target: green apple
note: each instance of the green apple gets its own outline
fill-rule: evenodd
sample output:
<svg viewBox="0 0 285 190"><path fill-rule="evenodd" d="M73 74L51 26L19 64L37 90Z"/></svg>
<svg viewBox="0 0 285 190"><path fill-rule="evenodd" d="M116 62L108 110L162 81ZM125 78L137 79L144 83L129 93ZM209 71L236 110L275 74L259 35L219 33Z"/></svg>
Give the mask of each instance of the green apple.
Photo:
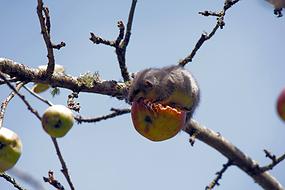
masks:
<svg viewBox="0 0 285 190"><path fill-rule="evenodd" d="M22 149L22 144L20 139L18 135L14 132L6 128L2 127L0 130L0 173L4 172L9 169L13 167L16 163L21 155Z"/></svg>
<svg viewBox="0 0 285 190"><path fill-rule="evenodd" d="M62 105L52 105L54 106L50 106L45 112L41 120L43 128L49 135L56 138L58 137L62 137L66 135L68 131L72 128L74 121L73 115L71 110L66 107Z"/></svg>

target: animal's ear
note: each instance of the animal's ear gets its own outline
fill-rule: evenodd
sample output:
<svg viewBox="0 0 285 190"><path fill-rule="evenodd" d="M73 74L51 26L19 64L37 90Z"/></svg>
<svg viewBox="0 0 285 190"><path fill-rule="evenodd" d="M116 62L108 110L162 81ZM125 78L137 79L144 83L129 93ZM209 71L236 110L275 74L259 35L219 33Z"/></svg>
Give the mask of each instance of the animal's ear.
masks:
<svg viewBox="0 0 285 190"><path fill-rule="evenodd" d="M153 83L149 80L144 80L144 87L148 88L152 88L153 87Z"/></svg>

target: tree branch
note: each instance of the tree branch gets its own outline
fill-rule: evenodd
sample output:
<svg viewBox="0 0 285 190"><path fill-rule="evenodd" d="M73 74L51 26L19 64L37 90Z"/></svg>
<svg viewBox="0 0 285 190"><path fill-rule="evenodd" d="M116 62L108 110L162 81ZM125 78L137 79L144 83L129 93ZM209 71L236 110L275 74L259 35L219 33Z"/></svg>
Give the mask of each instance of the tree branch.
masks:
<svg viewBox="0 0 285 190"><path fill-rule="evenodd" d="M125 113L130 113L131 110L129 109L119 109L111 108L111 111L113 111L113 113L106 115L98 117L90 118L84 118L81 116L75 116L75 120L76 119L78 123L86 122L87 123L93 123L98 122L104 120L105 120L116 117L120 115L127 114Z"/></svg>
<svg viewBox="0 0 285 190"><path fill-rule="evenodd" d="M6 77L7 81L12 82L17 82L19 80L16 78L11 78L7 79ZM2 80L0 80L0 85L6 84L6 82Z"/></svg>
<svg viewBox="0 0 285 190"><path fill-rule="evenodd" d="M193 61L192 60L197 52L204 43L206 41L210 39L215 34L218 29L219 28L223 28L225 24L224 21L224 17L226 13L226 11L239 1L240 0L225 0L223 9L218 13L217 13L210 11L199 12L199 14L201 14L205 16L217 16L217 23L209 34L205 33L202 34L195 46L191 53L186 57L180 61L179 60L179 65L184 66L188 63Z"/></svg>
<svg viewBox="0 0 285 190"><path fill-rule="evenodd" d="M71 190L75 190L74 186L72 182L69 174L68 169L62 155L57 141L56 138L51 137L53 143L56 150L56 153L60 161L62 167L61 171L65 177L71 189Z"/></svg>
<svg viewBox="0 0 285 190"><path fill-rule="evenodd" d="M131 30L134 16L135 9L137 1L138 0L132 0L131 8L130 9L128 19L127 27L125 35L124 36L125 28L125 27L122 21L118 21L117 25L119 29L119 34L116 40L112 41L106 40L98 36L91 32L91 37L89 38L93 43L98 44L104 44L110 46L115 47L115 50L119 64L121 72L121 74L125 82L127 82L131 80L126 64L126 49L130 39L131 34Z"/></svg>
<svg viewBox="0 0 285 190"><path fill-rule="evenodd" d="M209 129L204 127L195 120L192 120L188 122L183 130L190 135L195 134L195 137L215 149L231 161L233 165L235 165L246 173L253 178L253 180L266 190L284 190L283 186L268 172L263 172L257 162L252 159L235 146L230 142L219 134Z"/></svg>
<svg viewBox="0 0 285 190"><path fill-rule="evenodd" d="M16 182L16 180L7 174L5 173L0 173L0 177L4 178L6 181L10 182L13 186L19 190L27 190L23 188Z"/></svg>
<svg viewBox="0 0 285 190"><path fill-rule="evenodd" d="M3 125L3 123L5 111L8 105L11 100L15 95L15 93L13 90L6 99L2 102L0 112L0 130ZM24 83L21 83L17 84L15 89L18 91L22 88L23 85L24 87ZM9 82L7 79L6 80ZM4 82L6 83L5 80Z"/></svg>
<svg viewBox="0 0 285 190"><path fill-rule="evenodd" d="M51 40L50 33L51 28L51 24L48 7L44 7L43 5L44 5L42 0L38 0L37 10L37 14L39 19L41 30L41 34L43 35L43 39L44 39L48 54L47 53L48 61L48 65L43 77L44 78L50 78L54 71L55 63L55 61L53 49L58 49L58 50L66 45L64 42L59 43L61 44L54 45Z"/></svg>
<svg viewBox="0 0 285 190"><path fill-rule="evenodd" d="M220 185L219 182L222 178L222 176L226 171L232 164L232 161L229 160L226 164L223 164L223 168L215 174L217 175L215 179L204 189L207 190L212 190L216 185L218 186Z"/></svg>
<svg viewBox="0 0 285 190"><path fill-rule="evenodd" d="M267 171L272 169L278 164L285 159L285 153L279 157L278 158L274 155L272 155L269 151L265 150L264 151L266 155L266 157L270 158L272 161L273 162L269 164L260 168L263 171Z"/></svg>
<svg viewBox="0 0 285 190"><path fill-rule="evenodd" d="M49 101L43 98L37 94L35 93L34 92L24 85L23 88L25 89L32 95L41 101L45 103L50 106L54 105Z"/></svg>
<svg viewBox="0 0 285 190"><path fill-rule="evenodd" d="M116 47L116 49L117 59L118 59L121 72L121 76L122 75L125 82L130 81L130 76L126 66L126 49L128 45L130 38L131 34L131 30L134 16L135 9L137 1L138 0L132 0L132 4L129 13L127 27L125 36L120 45Z"/></svg>
<svg viewBox="0 0 285 190"><path fill-rule="evenodd" d="M58 190L65 190L64 186L62 185L61 184L59 181L54 178L53 171L49 171L48 173L48 177L43 177L44 182L46 182L53 186L54 187Z"/></svg>
<svg viewBox="0 0 285 190"><path fill-rule="evenodd" d="M96 93L110 96L115 97L119 99L125 99L127 96L128 85L124 83L120 83L114 80L108 81L99 80L98 78L94 79L92 85L86 84L79 79L79 77L75 77L63 74L55 73L48 79L43 79L40 70L36 69L28 68L30 67L20 64L8 59L0 58L0 71L11 76L11 77L15 77L19 78L19 80L23 81L49 84L54 87L57 87L69 89L75 92L83 92Z"/></svg>
<svg viewBox="0 0 285 190"><path fill-rule="evenodd" d="M41 119L41 118L38 112L36 111L38 110L33 109L29 102L26 99L24 95L20 94L16 88L8 81L6 79L2 73L0 71L0 78L4 80L8 86L12 89L14 93L18 95L26 105L29 111L30 110L40 121Z"/></svg>
<svg viewBox="0 0 285 190"><path fill-rule="evenodd" d="M53 47L50 36L50 26L51 28L50 22L49 11L47 7L43 7L43 3L42 0L38 0L37 11L38 16L40 24L41 29L41 33L45 42L48 54L47 53L48 61L48 65L44 76L48 78L53 74L55 65L55 60L54 56ZM45 17L43 14L44 11Z"/></svg>
<svg viewBox="0 0 285 190"><path fill-rule="evenodd" d="M126 33L121 46L122 49L126 50L126 48L129 42L131 34L131 30L134 16L134 14L136 6L137 0L132 0L131 8L130 9L128 19L127 28Z"/></svg>

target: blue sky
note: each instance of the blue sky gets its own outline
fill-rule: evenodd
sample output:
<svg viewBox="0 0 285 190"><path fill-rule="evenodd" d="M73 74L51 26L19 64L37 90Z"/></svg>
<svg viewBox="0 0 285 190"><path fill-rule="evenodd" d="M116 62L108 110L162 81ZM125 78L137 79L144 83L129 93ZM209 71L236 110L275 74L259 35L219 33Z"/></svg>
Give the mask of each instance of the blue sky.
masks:
<svg viewBox="0 0 285 190"><path fill-rule="evenodd" d="M242 1L228 11L225 18L226 25L223 30L218 30L215 36L204 44L190 64L186 66L196 78L201 88L201 104L193 117L206 126L220 133L262 165L269 163L262 150L267 149L278 155L285 152L285 123L278 118L275 107L278 95L285 86L284 78L285 64L284 49L285 17L276 18L270 5L262 0ZM124 115L113 119L94 124L75 125L68 135L59 140L60 145L76 189L92 190L97 189L107 190L120 189L129 190L162 189L166 190L179 189L204 189L227 160L217 152L198 140L193 148L188 144L188 136L182 132L172 139L158 143L151 142L138 134L132 126L130 115ZM175 64L192 50L203 31L209 32L215 24L215 18L206 17L196 14L200 11L221 9L224 1L198 0L163 1L138 0L130 43L127 52L127 64L130 72L136 72L147 67L159 67ZM89 40L89 32L93 32L107 39L115 39L118 32L115 24L119 20L126 21L131 1L111 1L87 0L79 2L63 1L44 1L49 6L52 23L52 36L53 42L65 41L68 46L55 53L56 63L66 67L67 73L76 76L89 71L93 72L98 71L103 80L122 80L113 48L93 44ZM0 21L1 25L0 38L0 56L9 58L32 67L47 63L45 46L40 31L36 10L36 1L1 0L0 5ZM44 133L38 120L28 111L17 96L9 105L5 117L4 126L17 132L23 141L23 153L17 165L18 169L25 171L40 180L47 175L48 170L53 170L56 176L66 188L68 187L60 171L60 165L49 137ZM85 116L99 116L109 113L110 107L121 108L129 107L122 101L101 95L82 93L79 98L82 107L81 114ZM218 189L246 189L257 190L262 189L253 180L237 168L232 166L225 174ZM56 104L65 104L69 90L62 90L60 95L54 98L47 92L42 95ZM285 162L281 162L271 173L285 186ZM30 96L23 90L29 100L39 112L43 113L47 106ZM11 92L7 87L0 86L1 101ZM0 179L0 189L14 190L11 185ZM27 184L20 181L25 188L34 189ZM53 189L49 185L45 184L45 189Z"/></svg>

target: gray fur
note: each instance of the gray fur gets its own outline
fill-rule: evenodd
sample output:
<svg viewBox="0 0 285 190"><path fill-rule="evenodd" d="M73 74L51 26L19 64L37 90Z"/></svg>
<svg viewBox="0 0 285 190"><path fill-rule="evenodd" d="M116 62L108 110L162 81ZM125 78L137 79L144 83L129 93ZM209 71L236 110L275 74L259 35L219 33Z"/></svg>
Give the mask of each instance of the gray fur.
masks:
<svg viewBox="0 0 285 190"><path fill-rule="evenodd" d="M198 105L200 98L200 91L197 83L192 74L183 67L178 65L171 66L160 68L151 68L141 71L136 74L134 79L129 90L128 99L130 102L137 101L138 99L147 97L149 92L155 92L155 97L150 101L155 102L161 102L171 96L172 93L177 90L188 96L193 102L193 104L190 108L182 104L178 104L174 102L168 102L168 106L176 107L184 110L188 112L187 116L187 120L192 117L193 112L194 113L195 109Z"/></svg>

